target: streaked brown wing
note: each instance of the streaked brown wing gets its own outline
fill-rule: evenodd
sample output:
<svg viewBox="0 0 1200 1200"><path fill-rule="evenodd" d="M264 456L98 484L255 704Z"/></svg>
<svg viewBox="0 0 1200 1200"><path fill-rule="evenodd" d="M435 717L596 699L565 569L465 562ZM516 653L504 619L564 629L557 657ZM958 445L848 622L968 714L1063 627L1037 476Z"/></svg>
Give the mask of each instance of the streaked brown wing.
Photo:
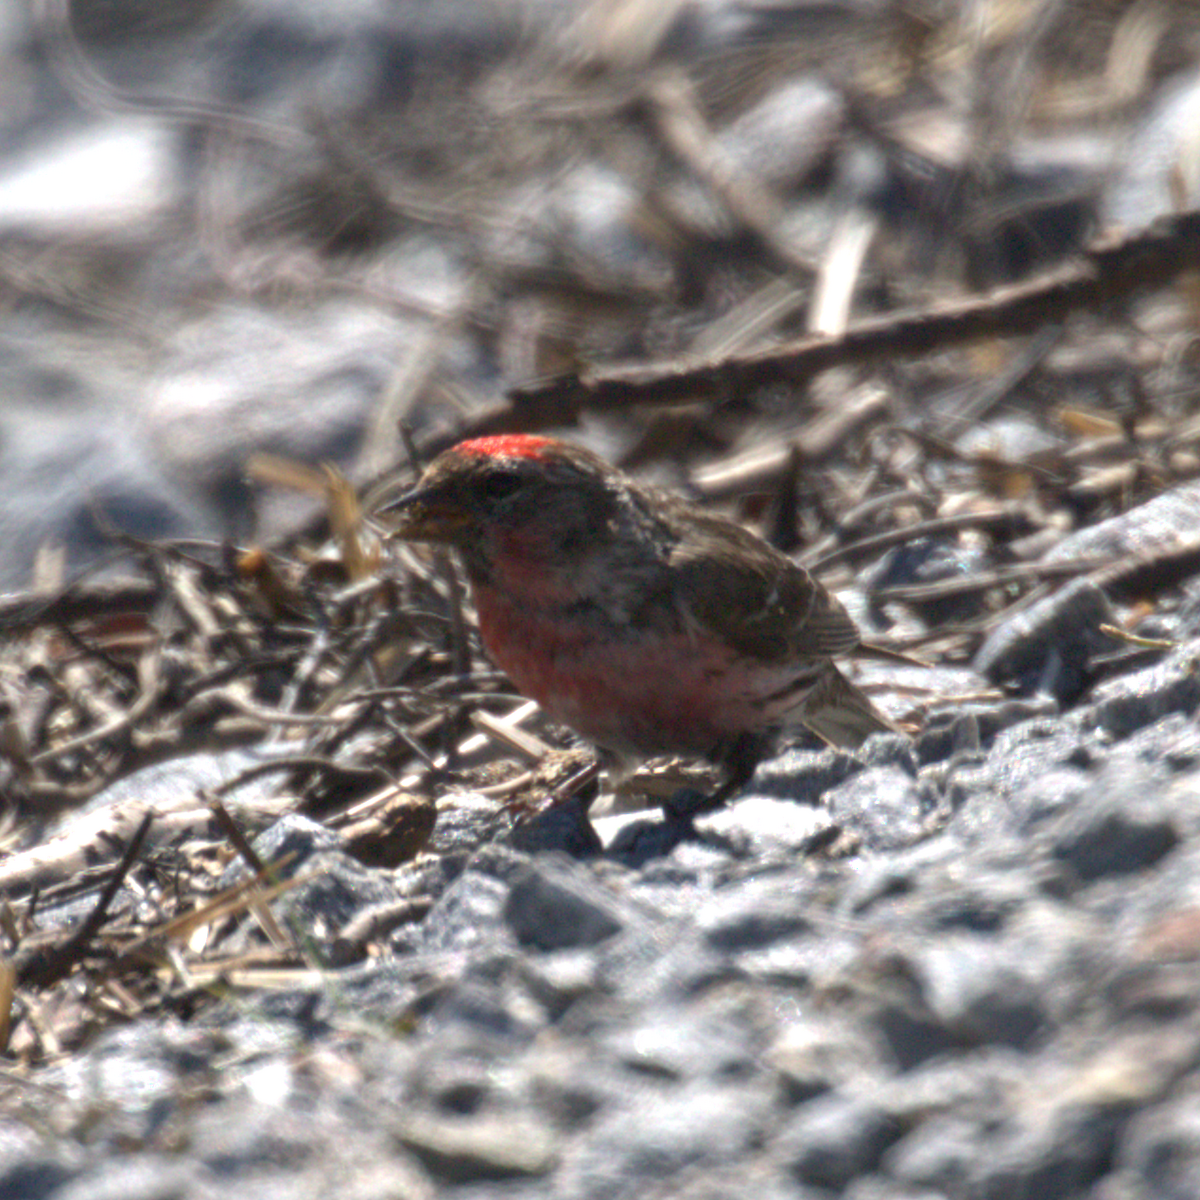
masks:
<svg viewBox="0 0 1200 1200"><path fill-rule="evenodd" d="M689 526L671 554L676 600L696 622L714 632L740 652L767 660L784 660L798 655L831 656L847 653L859 645L860 633L843 606L802 568L736 524L717 517L703 517Z"/></svg>

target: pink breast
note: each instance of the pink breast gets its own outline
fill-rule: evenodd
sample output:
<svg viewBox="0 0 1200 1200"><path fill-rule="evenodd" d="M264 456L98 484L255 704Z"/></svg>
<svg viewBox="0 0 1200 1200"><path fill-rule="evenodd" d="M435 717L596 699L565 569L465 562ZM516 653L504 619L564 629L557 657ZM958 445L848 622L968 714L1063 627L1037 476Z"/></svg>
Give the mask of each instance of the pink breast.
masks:
<svg viewBox="0 0 1200 1200"><path fill-rule="evenodd" d="M587 739L622 754L640 757L671 753L702 754L732 735L767 724L762 707L754 703L755 678L727 647L677 631L659 634L627 632L617 637L611 629L583 619L550 619L535 609L520 609L493 592L476 594L482 638L492 657L522 693L538 701L547 713Z"/></svg>

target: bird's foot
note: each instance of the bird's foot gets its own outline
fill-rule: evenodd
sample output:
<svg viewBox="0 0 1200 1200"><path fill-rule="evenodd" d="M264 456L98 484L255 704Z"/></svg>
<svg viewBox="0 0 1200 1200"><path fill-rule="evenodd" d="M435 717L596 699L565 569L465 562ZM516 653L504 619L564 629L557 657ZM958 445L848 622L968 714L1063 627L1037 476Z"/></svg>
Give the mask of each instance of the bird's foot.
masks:
<svg viewBox="0 0 1200 1200"><path fill-rule="evenodd" d="M668 822L690 822L697 813L704 811L708 797L705 793L693 788L679 788L661 802L661 810Z"/></svg>
<svg viewBox="0 0 1200 1200"><path fill-rule="evenodd" d="M692 788L680 788L662 802L661 808L668 821L689 823L697 817L721 807L738 788L725 784L708 793Z"/></svg>

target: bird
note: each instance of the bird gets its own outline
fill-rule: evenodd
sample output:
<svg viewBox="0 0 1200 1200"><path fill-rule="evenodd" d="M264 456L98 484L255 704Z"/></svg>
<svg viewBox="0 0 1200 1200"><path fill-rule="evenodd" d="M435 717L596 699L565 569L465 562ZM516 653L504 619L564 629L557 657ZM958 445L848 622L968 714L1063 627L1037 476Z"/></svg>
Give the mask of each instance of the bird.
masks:
<svg viewBox="0 0 1200 1200"><path fill-rule="evenodd" d="M745 785L777 731L801 725L835 747L855 750L873 733L898 729L834 663L860 646L860 631L841 603L804 568L736 521L703 510L673 493L641 484L582 446L543 435L502 434L467 439L445 450L426 467L412 489L385 507L402 540L438 544L456 551L465 569L484 649L520 692L597 749L600 762L617 778L647 759L673 755L704 759L723 767L726 780L708 798L689 800L696 811L718 806Z"/></svg>

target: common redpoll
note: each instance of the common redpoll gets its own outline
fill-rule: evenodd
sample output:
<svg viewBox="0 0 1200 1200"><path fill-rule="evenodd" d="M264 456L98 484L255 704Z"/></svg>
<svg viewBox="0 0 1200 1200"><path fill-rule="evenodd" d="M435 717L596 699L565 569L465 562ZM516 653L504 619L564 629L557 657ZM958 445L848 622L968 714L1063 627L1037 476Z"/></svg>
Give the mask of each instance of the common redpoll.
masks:
<svg viewBox="0 0 1200 1200"><path fill-rule="evenodd" d="M804 569L734 521L702 511L680 498L639 484L583 448L546 437L508 434L465 441L437 456L412 491L392 505L403 539L448 544L460 553L469 580L484 646L519 690L622 767L659 755L702 756L726 765L728 775L722 798L748 780L770 732L800 724L835 746L857 748L870 734L895 728L832 661L860 645L859 631L841 604Z"/></svg>

